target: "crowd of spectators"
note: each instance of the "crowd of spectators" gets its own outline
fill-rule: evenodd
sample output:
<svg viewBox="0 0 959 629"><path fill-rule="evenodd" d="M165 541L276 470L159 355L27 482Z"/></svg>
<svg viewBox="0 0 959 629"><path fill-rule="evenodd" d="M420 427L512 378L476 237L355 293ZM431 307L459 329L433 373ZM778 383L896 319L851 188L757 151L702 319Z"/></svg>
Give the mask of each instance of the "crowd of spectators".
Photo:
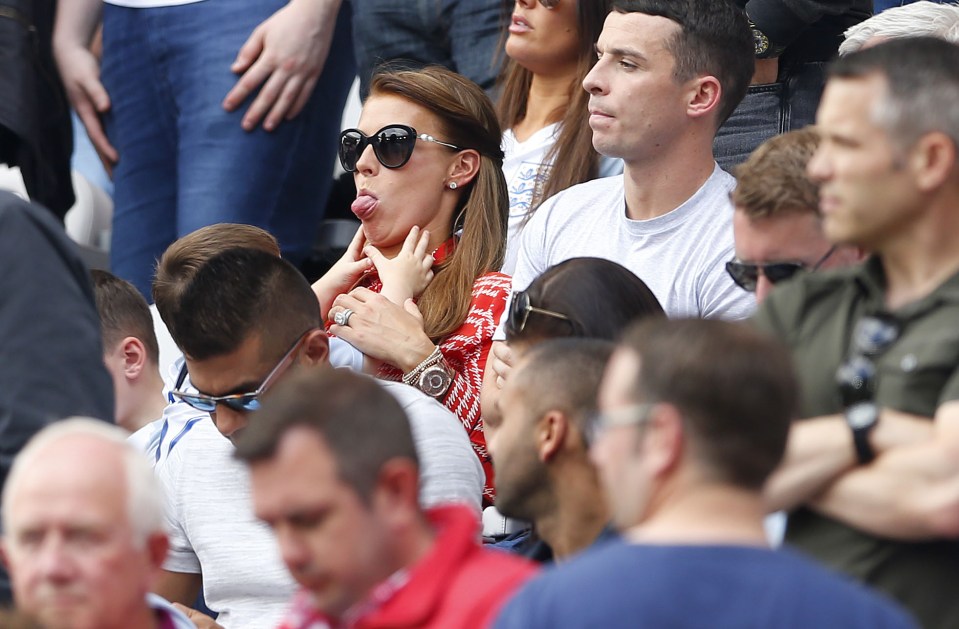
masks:
<svg viewBox="0 0 959 629"><path fill-rule="evenodd" d="M444 0L434 5L380 1L62 0L55 4L0 0L0 45L12 19L38 41L34 59L17 39L14 98L0 92L0 160L20 164L30 201L0 191L0 555L0 627L55 629L297 629L609 627L818 627L947 629L959 626L959 432L959 7L923 0L879 11L870 0ZM8 112L40 98L30 68L56 67L63 82L43 87L68 98L115 184L111 271L88 268L64 230L63 158L56 117L17 128ZM335 160L353 182L355 235L317 279L302 272L326 205ZM356 76L363 101L355 127L338 129L347 89Z"/></svg>

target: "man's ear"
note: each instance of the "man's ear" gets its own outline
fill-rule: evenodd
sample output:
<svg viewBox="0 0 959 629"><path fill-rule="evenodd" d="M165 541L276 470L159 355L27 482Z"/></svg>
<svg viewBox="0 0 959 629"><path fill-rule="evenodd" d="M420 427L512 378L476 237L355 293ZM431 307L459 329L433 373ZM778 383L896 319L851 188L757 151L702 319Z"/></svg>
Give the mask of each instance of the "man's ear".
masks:
<svg viewBox="0 0 959 629"><path fill-rule="evenodd" d="M386 520L392 522L392 526L402 527L408 524L408 519L419 512L419 471L417 465L410 459L398 457L387 461L381 467L377 477L377 483L372 495L370 508L375 512L384 516Z"/></svg>
<svg viewBox="0 0 959 629"><path fill-rule="evenodd" d="M722 86L716 77L709 75L697 77L689 82L690 90L687 102L687 113L690 117L697 118L709 115L716 115L722 96Z"/></svg>
<svg viewBox="0 0 959 629"><path fill-rule="evenodd" d="M123 372L125 377L129 380L135 380L142 374L148 362L146 349L144 343L138 338L133 336L129 336L124 338L120 341L119 350L122 354L123 360Z"/></svg>
<svg viewBox="0 0 959 629"><path fill-rule="evenodd" d="M957 148L954 142L945 134L941 132L932 132L926 134L919 139L911 150L908 162L914 173L917 187L923 192L933 191L944 185L954 174L957 167Z"/></svg>
<svg viewBox="0 0 959 629"><path fill-rule="evenodd" d="M151 567L157 570L161 569L166 558L169 547L169 541L168 537L165 533L155 532L150 535L146 541L146 547Z"/></svg>
<svg viewBox="0 0 959 629"><path fill-rule="evenodd" d="M10 566L8 545L8 541L5 535L0 539L0 562L6 569L9 574L10 571Z"/></svg>
<svg viewBox="0 0 959 629"><path fill-rule="evenodd" d="M459 152L453 162L448 172L447 184L455 182L457 187L461 188L469 183L475 178L479 171L481 160L479 152L473 149L466 149Z"/></svg>
<svg viewBox="0 0 959 629"><path fill-rule="evenodd" d="M304 364L310 366L323 365L328 363L329 355L329 339L325 331L321 328L317 328L308 333L307 337L303 342L304 346L303 355Z"/></svg>
<svg viewBox="0 0 959 629"><path fill-rule="evenodd" d="M550 410L537 421L534 433L535 443L540 461L548 463L563 450L570 427L569 419L560 410Z"/></svg>
<svg viewBox="0 0 959 629"><path fill-rule="evenodd" d="M678 409L670 404L662 403L655 406L650 416L649 425L645 427L643 438L643 456L644 464L649 466L651 474L658 477L666 474L681 464L684 450L684 434L682 417Z"/></svg>

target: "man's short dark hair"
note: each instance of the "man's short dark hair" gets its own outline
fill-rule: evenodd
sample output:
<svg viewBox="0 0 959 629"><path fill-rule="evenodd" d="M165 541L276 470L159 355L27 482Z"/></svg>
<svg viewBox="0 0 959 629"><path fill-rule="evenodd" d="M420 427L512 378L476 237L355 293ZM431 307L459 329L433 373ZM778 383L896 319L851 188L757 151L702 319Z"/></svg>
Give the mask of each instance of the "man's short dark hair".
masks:
<svg viewBox="0 0 959 629"><path fill-rule="evenodd" d="M959 46L934 37L916 37L888 41L839 58L829 67L828 75L830 79L854 79L876 74L886 78L887 94L875 104L876 122L887 131L900 148L907 149L926 133L941 132L950 137L955 145L959 146L959 73Z"/></svg>
<svg viewBox="0 0 959 629"><path fill-rule="evenodd" d="M537 419L552 409L561 411L574 422L581 432L585 429L589 416L597 410L597 395L605 367L615 347L614 343L606 340L579 338L564 338L545 341L536 345L521 358L522 368L516 375L517 383L523 391L524 402L529 411L528 415Z"/></svg>
<svg viewBox="0 0 959 629"><path fill-rule="evenodd" d="M140 340L145 347L147 360L154 365L159 364L159 349L152 318L147 302L137 289L131 284L106 271L100 270L91 270L91 277L93 282L95 301L100 321L104 352L112 351L123 338L134 337Z"/></svg>
<svg viewBox="0 0 959 629"><path fill-rule="evenodd" d="M309 284L300 272L288 262L268 253L252 249L237 248L226 251L211 258L199 268L181 296L181 301L173 316L174 324L171 331L177 344L188 358L199 361L230 353L254 333L261 334L263 356L278 357L305 332L321 325L318 301Z"/></svg>
<svg viewBox="0 0 959 629"><path fill-rule="evenodd" d="M628 332L621 343L640 357L641 364L633 395L636 402L672 404L680 411L690 447L699 464L717 481L753 490L761 488L772 471L779 465L785 450L790 424L797 408L797 386L790 353L780 343L741 323L691 319L687 320L646 320Z"/></svg>
<svg viewBox="0 0 959 629"><path fill-rule="evenodd" d="M722 90L721 100L718 110L717 127L727 120L746 94L755 69L753 37L745 13L729 0L613 0L613 10L622 13L636 12L668 18L680 25L681 29L666 45L675 60L675 77L677 81L686 81L698 75L711 75L719 80Z"/></svg>
<svg viewBox="0 0 959 629"><path fill-rule="evenodd" d="M264 461L273 457L282 438L289 430L300 427L315 431L334 453L340 478L356 490L361 498L368 501L376 486L380 470L387 461L398 458L408 459L418 465L418 458L408 418L395 398L372 378L353 373L349 370L325 367L296 372L280 382L265 400L261 409L251 416L250 423L236 443L236 458L249 463Z"/></svg>
<svg viewBox="0 0 959 629"><path fill-rule="evenodd" d="M158 312L174 338L176 338L173 326L174 313L188 284L202 264L215 255L232 248L248 248L261 250L279 257L280 247L275 237L261 228L245 224L220 223L200 228L178 239L167 248L158 262L152 285L152 296Z"/></svg>

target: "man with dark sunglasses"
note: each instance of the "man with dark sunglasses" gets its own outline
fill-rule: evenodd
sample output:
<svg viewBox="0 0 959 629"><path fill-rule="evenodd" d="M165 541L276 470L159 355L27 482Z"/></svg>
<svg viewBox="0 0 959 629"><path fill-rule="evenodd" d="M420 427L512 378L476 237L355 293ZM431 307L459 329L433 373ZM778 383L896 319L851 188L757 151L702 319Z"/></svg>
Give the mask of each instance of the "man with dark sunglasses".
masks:
<svg viewBox="0 0 959 629"><path fill-rule="evenodd" d="M959 120L952 105L959 101L959 47L941 40L921 37L890 41L841 58L833 66L816 119L821 141L806 170L819 187L823 230L829 241L874 252L864 264L830 273L805 274L769 295L755 318L757 325L789 343L802 381L800 420L792 425L786 458L766 489L768 508L790 510L785 542L902 602L925 627L959 627L959 600L953 594L959 571L959 304Z"/></svg>
<svg viewBox="0 0 959 629"><path fill-rule="evenodd" d="M761 303L777 283L790 279L799 272L847 266L861 260L861 251L854 247L833 245L823 233L818 204L818 187L806 176L806 167L818 144L818 136L815 130L808 128L776 136L759 147L736 169L737 185L731 195L735 210L733 221L736 258L726 263L726 270L740 288L756 294L757 301Z"/></svg>
<svg viewBox="0 0 959 629"><path fill-rule="evenodd" d="M209 258L185 285L173 310L170 328L185 357L193 388L175 391L174 397L213 418L196 424L156 470L170 500L168 523L171 533L171 549L158 591L177 603L192 604L202 583L206 604L220 615L217 621L225 627L275 627L296 587L280 560L271 532L251 512L248 470L234 458L233 441L241 435L272 388L296 370L328 369L329 341L321 321L319 305L307 281L291 264L269 253L251 249L231 249ZM483 483L482 470L457 419L433 399L403 384L380 382L409 415L422 465L420 501L427 506L450 502L464 502L478 514Z"/></svg>

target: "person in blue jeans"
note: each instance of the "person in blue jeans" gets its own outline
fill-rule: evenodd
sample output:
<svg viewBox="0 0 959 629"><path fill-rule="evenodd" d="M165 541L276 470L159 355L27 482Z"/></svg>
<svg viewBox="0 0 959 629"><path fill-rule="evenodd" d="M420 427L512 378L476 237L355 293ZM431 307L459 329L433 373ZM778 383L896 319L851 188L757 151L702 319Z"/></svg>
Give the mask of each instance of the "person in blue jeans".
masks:
<svg viewBox="0 0 959 629"><path fill-rule="evenodd" d="M835 56L845 30L872 16L872 0L734 0L746 13L753 31L756 61L756 71L747 94L729 118L720 128L714 140L714 155L721 167L730 173L762 143L775 135L812 124L825 81L824 66Z"/></svg>
<svg viewBox="0 0 959 629"><path fill-rule="evenodd" d="M429 65L441 65L459 73L477 83L489 93L497 78L503 56L501 34L507 14L502 0L416 0L410 1L388 0L352 0L353 14L353 43L360 81L360 92L364 99L368 92L372 75L379 66L386 63L392 68L418 68Z"/></svg>
<svg viewBox="0 0 959 629"><path fill-rule="evenodd" d="M295 263L307 256L326 204L343 106L356 72L351 52L350 4L334 0L141 0L76 0L61 3L54 35L54 50L67 91L115 185L111 265L114 273L132 282L147 298L156 258L177 238L204 226L221 222L248 223L268 230L280 240L283 255ZM103 51L102 67L88 49L102 9Z"/></svg>

